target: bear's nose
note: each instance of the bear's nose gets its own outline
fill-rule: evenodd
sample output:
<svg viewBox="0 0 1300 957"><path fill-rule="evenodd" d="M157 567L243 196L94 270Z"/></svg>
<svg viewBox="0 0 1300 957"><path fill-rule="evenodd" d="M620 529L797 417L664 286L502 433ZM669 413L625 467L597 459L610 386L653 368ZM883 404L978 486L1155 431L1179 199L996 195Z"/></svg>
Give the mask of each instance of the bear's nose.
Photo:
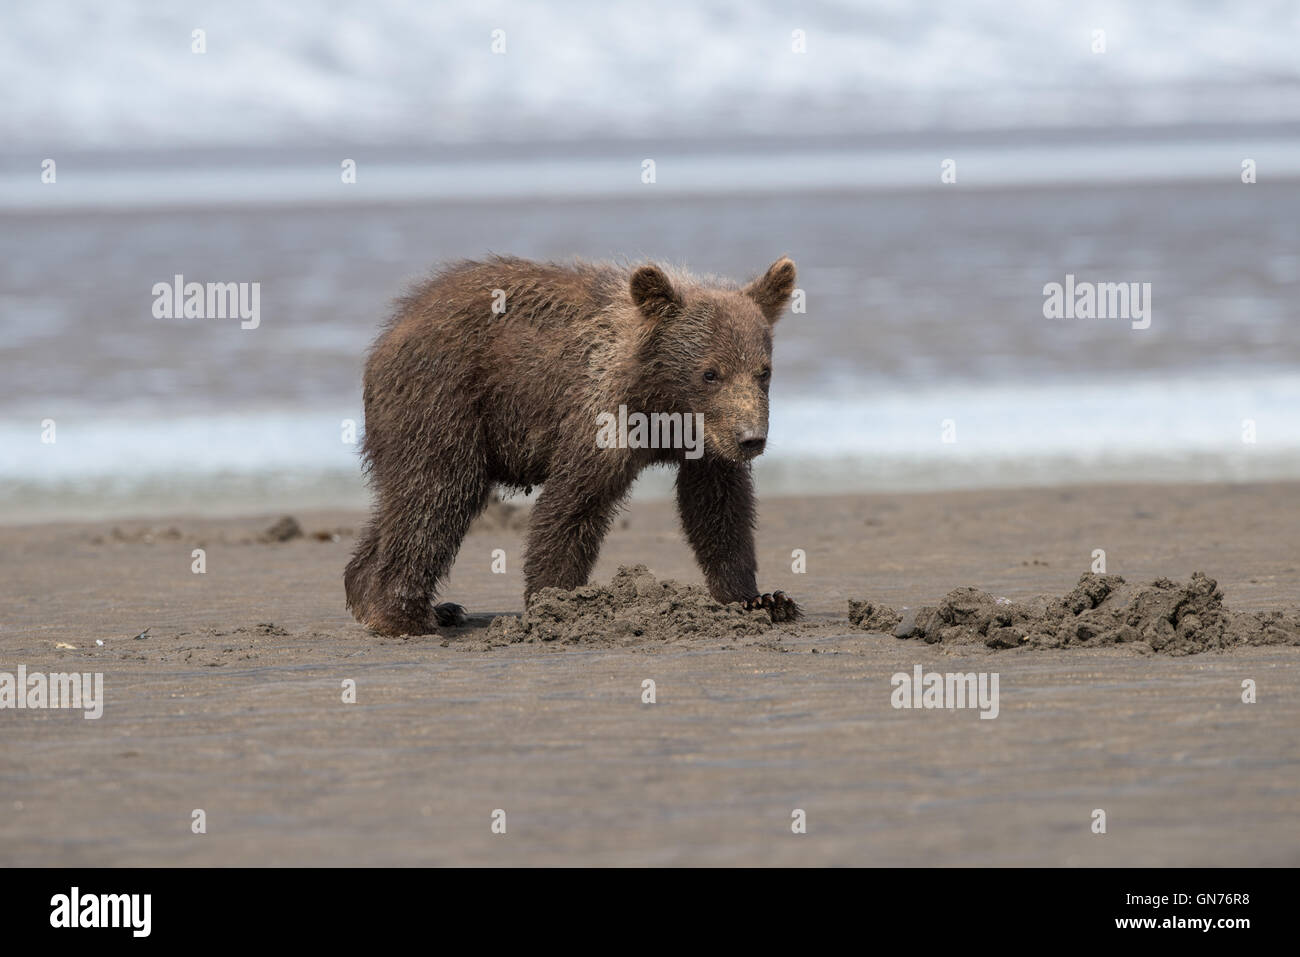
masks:
<svg viewBox="0 0 1300 957"><path fill-rule="evenodd" d="M741 449L746 455L755 456L761 453L765 447L766 439L765 431L753 430L746 430L739 433L737 437Z"/></svg>

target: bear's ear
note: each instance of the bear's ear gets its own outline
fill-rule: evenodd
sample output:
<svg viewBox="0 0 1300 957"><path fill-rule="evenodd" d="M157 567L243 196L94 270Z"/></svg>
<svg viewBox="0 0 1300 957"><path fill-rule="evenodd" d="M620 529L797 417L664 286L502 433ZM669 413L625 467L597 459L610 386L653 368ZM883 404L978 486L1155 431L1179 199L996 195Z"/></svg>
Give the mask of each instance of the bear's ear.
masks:
<svg viewBox="0 0 1300 957"><path fill-rule="evenodd" d="M796 276L796 267L791 259L783 256L770 266L764 275L747 286L743 292L757 303L769 323L774 324L780 317L789 301L795 286Z"/></svg>
<svg viewBox="0 0 1300 957"><path fill-rule="evenodd" d="M632 301L644 315L656 321L665 318L682 306L682 298L665 273L656 265L643 265L632 274L629 287Z"/></svg>

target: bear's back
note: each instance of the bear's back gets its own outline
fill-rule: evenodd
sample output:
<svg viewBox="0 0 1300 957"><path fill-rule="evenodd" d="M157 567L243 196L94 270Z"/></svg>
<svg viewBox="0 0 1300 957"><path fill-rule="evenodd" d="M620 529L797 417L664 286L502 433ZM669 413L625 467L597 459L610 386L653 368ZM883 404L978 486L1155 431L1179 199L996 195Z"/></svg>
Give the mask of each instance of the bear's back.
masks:
<svg viewBox="0 0 1300 957"><path fill-rule="evenodd" d="M530 328L562 336L566 330L594 320L598 314L618 304L619 293L626 289L626 276L615 266L579 262L572 264L541 263L514 257L493 257L485 261L462 261L446 267L400 302L395 324L410 321L429 323L448 332L452 326L459 335L478 328L489 335L525 335Z"/></svg>

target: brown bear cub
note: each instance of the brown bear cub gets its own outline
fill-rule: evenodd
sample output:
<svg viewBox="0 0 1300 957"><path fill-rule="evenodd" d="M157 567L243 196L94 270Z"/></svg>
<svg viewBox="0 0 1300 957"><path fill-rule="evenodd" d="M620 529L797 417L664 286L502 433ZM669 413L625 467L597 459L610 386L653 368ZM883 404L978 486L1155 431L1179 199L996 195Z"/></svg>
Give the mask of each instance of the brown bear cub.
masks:
<svg viewBox="0 0 1300 957"><path fill-rule="evenodd" d="M763 451L767 437L772 327L786 308L795 285L795 264L784 257L744 288L649 264L632 269L606 264L557 265L500 257L450 266L406 296L371 351L364 376L364 461L378 501L345 573L347 604L359 621L381 634L421 634L466 621L463 607L432 602L471 523L484 510L494 487L543 487L531 515L524 565L527 599L546 586L571 589L586 583L603 539L638 472L651 464L677 465L676 496L683 528L716 600L767 609L775 622L799 617L799 607L782 593L758 594L754 540L755 510L750 461ZM638 412L659 422L700 423L703 440L687 442L599 441L600 424Z"/></svg>

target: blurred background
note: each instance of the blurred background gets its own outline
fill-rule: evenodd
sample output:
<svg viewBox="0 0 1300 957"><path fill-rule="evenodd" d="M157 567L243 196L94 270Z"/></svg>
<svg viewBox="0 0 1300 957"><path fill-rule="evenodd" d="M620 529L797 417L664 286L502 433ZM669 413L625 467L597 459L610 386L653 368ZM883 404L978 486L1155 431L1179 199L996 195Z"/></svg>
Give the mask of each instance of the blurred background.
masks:
<svg viewBox="0 0 1300 957"><path fill-rule="evenodd" d="M658 259L744 280L784 253L796 259L808 308L778 326L770 449L755 467L763 494L1161 480L1300 478L1300 6L1292 2L853 2L468 3L197 3L44 3L0 8L0 521L365 505L366 493L344 420L359 422L362 358L395 297L439 262L497 252L536 258ZM1125 319L1045 319L1043 287L1070 274L1081 281L1151 283L1151 328L1135 331ZM185 281L261 283L260 322L154 318L154 284ZM638 495L663 495L672 479L666 473L643 480ZM41 442L45 420L54 420L57 442ZM655 183L642 182L644 160L654 160ZM1241 182L1249 158L1258 182Z"/></svg>

